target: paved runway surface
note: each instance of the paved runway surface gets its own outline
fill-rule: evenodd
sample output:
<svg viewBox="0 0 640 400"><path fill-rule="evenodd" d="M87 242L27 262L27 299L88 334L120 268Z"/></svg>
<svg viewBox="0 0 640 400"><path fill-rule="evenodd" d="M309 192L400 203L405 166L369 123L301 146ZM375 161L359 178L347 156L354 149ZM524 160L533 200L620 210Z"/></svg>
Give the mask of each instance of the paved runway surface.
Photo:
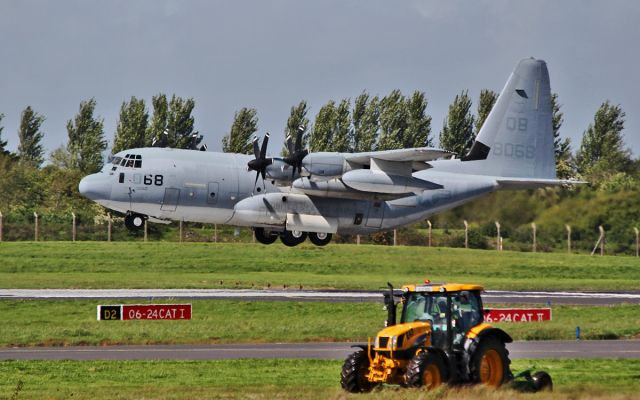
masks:
<svg viewBox="0 0 640 400"><path fill-rule="evenodd" d="M351 348L352 343L297 343L293 344L239 344L217 345L180 345L146 346L67 347L4 348L0 348L0 360L14 359L25 360L133 360L211 360L249 358L301 358L324 359L343 359L356 349ZM510 357L514 359L523 358L640 358L640 340L620 340L616 341L520 341L509 344Z"/></svg>
<svg viewBox="0 0 640 400"><path fill-rule="evenodd" d="M372 302L382 301L381 291L320 291L289 289L285 290L221 289L0 289L0 299L149 299L164 299L168 298L183 299L225 299L248 300L282 300L315 301ZM627 303L640 304L640 293L607 293L585 292L497 291L487 291L483 296L483 302L488 303L554 304L605 305Z"/></svg>

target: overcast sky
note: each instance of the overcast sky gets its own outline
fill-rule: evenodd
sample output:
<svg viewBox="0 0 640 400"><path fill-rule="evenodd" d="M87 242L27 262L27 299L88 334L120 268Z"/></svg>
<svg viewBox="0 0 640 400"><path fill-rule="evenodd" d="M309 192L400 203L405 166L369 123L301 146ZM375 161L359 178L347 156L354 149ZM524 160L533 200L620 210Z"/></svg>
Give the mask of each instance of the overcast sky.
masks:
<svg viewBox="0 0 640 400"><path fill-rule="evenodd" d="M228 132L235 111L245 106L258 109L260 135L270 131L274 140L269 153L279 152L290 107L305 98L311 107L311 119L329 99L354 98L364 90L383 96L397 87L407 94L417 89L426 92L429 103L427 111L432 117L432 137L437 138L449 105L458 92L467 88L475 103L482 87L499 91L519 59L532 56L548 61L552 90L558 93L565 119L560 133L571 138L574 150L600 104L608 99L626 112L625 140L637 157L640 153L640 1L512 1L508 0L438 1L314 1L290 0L276 1L95 0L20 1L0 0L0 113L5 113L3 137L14 151L18 144L17 130L21 112L28 104L47 118L42 127L47 152L67 142L66 122L76 114L80 101L95 96L98 115L104 118L106 136L111 147L121 102L133 95L148 101L159 92L194 98L196 129L203 133L210 150L221 150L221 137Z"/></svg>

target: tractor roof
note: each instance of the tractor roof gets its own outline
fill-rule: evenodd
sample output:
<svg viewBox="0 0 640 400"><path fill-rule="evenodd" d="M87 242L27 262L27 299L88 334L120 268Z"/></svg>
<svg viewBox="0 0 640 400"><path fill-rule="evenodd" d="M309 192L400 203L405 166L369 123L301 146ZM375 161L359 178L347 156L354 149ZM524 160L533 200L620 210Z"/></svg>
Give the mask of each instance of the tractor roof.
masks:
<svg viewBox="0 0 640 400"><path fill-rule="evenodd" d="M443 283L425 283L423 284L410 284L402 286L402 291L405 292L458 292L463 291L484 290L483 286L476 284Z"/></svg>

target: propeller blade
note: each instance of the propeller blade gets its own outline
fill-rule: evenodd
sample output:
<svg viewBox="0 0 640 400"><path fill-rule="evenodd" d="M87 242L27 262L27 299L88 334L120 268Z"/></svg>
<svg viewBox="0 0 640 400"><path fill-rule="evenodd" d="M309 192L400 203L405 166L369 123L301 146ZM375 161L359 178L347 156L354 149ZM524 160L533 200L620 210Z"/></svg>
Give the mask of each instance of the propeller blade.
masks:
<svg viewBox="0 0 640 400"><path fill-rule="evenodd" d="M259 159L260 155L260 152L258 144L258 137L256 136L254 136L254 138L252 142L253 143L254 155L256 159Z"/></svg>
<svg viewBox="0 0 640 400"><path fill-rule="evenodd" d="M292 156L294 154L295 150L293 140L290 134L288 134L286 138L286 143L289 154L289 156Z"/></svg>
<svg viewBox="0 0 640 400"><path fill-rule="evenodd" d="M295 146L295 148L296 152L301 150L302 148L302 141L304 132L304 128L305 127L301 126L298 128L296 141Z"/></svg>
<svg viewBox="0 0 640 400"><path fill-rule="evenodd" d="M267 147L269 139L269 133L267 132L264 138L262 143L262 147L260 153L260 157L261 159L265 159L266 157Z"/></svg>

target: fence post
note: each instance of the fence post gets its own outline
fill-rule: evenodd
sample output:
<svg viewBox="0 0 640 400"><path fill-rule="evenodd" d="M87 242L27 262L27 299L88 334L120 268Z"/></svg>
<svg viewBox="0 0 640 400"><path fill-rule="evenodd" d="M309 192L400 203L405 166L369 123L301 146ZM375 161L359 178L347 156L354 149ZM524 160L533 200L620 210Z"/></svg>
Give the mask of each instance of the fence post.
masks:
<svg viewBox="0 0 640 400"><path fill-rule="evenodd" d="M535 222L532 222L531 224L533 235L533 244L532 249L534 253L537 251L537 230Z"/></svg>
<svg viewBox="0 0 640 400"><path fill-rule="evenodd" d="M397 244L397 229L394 229L393 232L393 246L396 246Z"/></svg>
<svg viewBox="0 0 640 400"><path fill-rule="evenodd" d="M634 230L636 238L636 257L640 256L640 232L638 228L637 227L633 227ZM1 212L0 215L0 241L2 240L1 237Z"/></svg>
<svg viewBox="0 0 640 400"><path fill-rule="evenodd" d="M571 253L572 248L571 243L571 226L567 224L564 226L566 227L567 235L567 243L568 253Z"/></svg>
<svg viewBox="0 0 640 400"><path fill-rule="evenodd" d="M604 238L605 234L603 227L600 225L598 228L600 232L600 235L591 253L592 257L593 256L598 248L600 245L601 255L604 255L604 244L603 244L605 237Z"/></svg>
<svg viewBox="0 0 640 400"><path fill-rule="evenodd" d="M496 249L496 250L500 251L502 246L501 245L501 240L500 227L500 223L497 221L495 221L495 225L497 230Z"/></svg>
<svg viewBox="0 0 640 400"><path fill-rule="evenodd" d="M35 224L34 235L34 239L37 243L38 239L38 215L35 211L33 214L35 218Z"/></svg>
<svg viewBox="0 0 640 400"><path fill-rule="evenodd" d="M357 234L356 237L356 244L359 245L360 245L361 238L360 234Z"/></svg>
<svg viewBox="0 0 640 400"><path fill-rule="evenodd" d="M179 222L179 242L182 243L183 241L183 222L182 218Z"/></svg>
<svg viewBox="0 0 640 400"><path fill-rule="evenodd" d="M75 242L76 240L76 217L75 213L72 212L72 242Z"/></svg>
<svg viewBox="0 0 640 400"><path fill-rule="evenodd" d="M465 249L468 249L468 222L465 220L463 220L463 222L465 229Z"/></svg>
<svg viewBox="0 0 640 400"><path fill-rule="evenodd" d="M145 218L144 225L144 242L147 242L148 238L148 232L147 221Z"/></svg>
<svg viewBox="0 0 640 400"><path fill-rule="evenodd" d="M217 228L217 224L214 224L214 243L217 243L218 239Z"/></svg>
<svg viewBox="0 0 640 400"><path fill-rule="evenodd" d="M427 220L428 228L428 247L431 247L432 245L432 224L430 220Z"/></svg>
<svg viewBox="0 0 640 400"><path fill-rule="evenodd" d="M112 238L112 219L110 213L107 214L108 220L108 242L111 242Z"/></svg>
<svg viewBox="0 0 640 400"><path fill-rule="evenodd" d="M4 241L3 240L3 217L1 211L0 213L0 242Z"/></svg>

